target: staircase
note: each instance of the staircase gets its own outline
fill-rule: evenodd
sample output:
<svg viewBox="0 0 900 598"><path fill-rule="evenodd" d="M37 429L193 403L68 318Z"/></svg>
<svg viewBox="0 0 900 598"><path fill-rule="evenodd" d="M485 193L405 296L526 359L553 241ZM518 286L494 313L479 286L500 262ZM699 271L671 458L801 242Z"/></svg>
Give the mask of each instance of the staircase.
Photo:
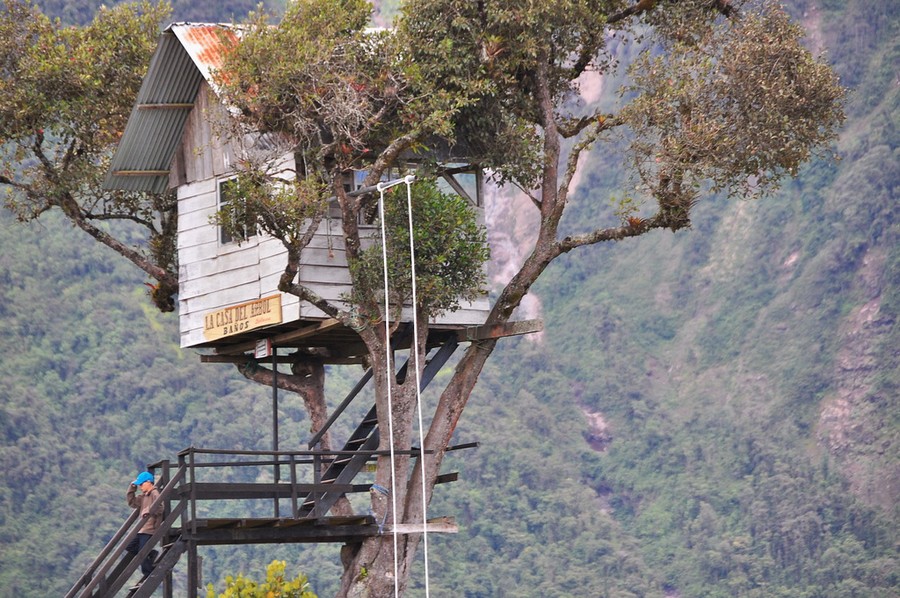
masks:
<svg viewBox="0 0 900 598"><path fill-rule="evenodd" d="M378 449L379 439L377 409L373 406L347 441L339 455L330 465L318 481L323 484L349 484L372 457L370 451ZM327 492L320 495L313 493L308 494L298 511L298 517L314 518L324 516L340 497L344 493L334 492ZM420 382L420 391L424 389L436 375L459 345L454 339L443 344L440 348L426 363ZM336 418L361 388L359 384L335 412L323 428L309 441L309 447L314 448ZM408 370L408 360L398 372L397 379L402 382ZM368 380L369 373L361 382Z"/></svg>
<svg viewBox="0 0 900 598"><path fill-rule="evenodd" d="M175 489L185 477L185 468L181 467L176 474L165 484L151 510L161 503L174 507L166 508L164 518L159 528L139 552L133 556L125 548L136 537L143 523L138 516L139 511L135 509L94 561L65 596L65 598L92 598L111 597L117 595L128 582L145 558L154 550L158 552L154 570L136 586L130 589L127 597L148 597L166 578L186 548L184 542L178 534L171 540L173 525L184 511L186 504L184 500L174 503L170 500L175 493ZM166 479L166 472L161 483Z"/></svg>
<svg viewBox="0 0 900 598"><path fill-rule="evenodd" d="M356 454L339 454L336 458L322 475L319 483L326 484L349 484L371 458L370 451L377 450L380 438L377 426L377 408L373 406L343 447L342 453L351 451ZM299 509L298 517L318 518L325 515L343 493L337 492L326 492L321 494L312 493L308 494Z"/></svg>
<svg viewBox="0 0 900 598"><path fill-rule="evenodd" d="M179 466L169 480L169 462L162 462L161 492L153 508L161 501L166 505L164 519L157 531L135 556L124 548L136 537L142 524L135 510L65 596L69 598L111 598L123 594L129 598L146 598L163 584L165 598L172 597L172 570L184 553L188 552L188 596L195 596L200 580L196 549L198 545L303 542L353 542L383 532L370 516L326 516L339 498L350 492L369 492L371 484L352 484L353 480L376 455L379 442L377 410L373 405L340 451L316 450L322 436L372 377L370 369L310 443L308 451L286 451L274 453L189 448L179 453ZM198 516L197 503L258 499L274 503L275 516L208 519ZM243 466L261 467L278 470L283 467L291 469L290 482L284 483L277 474L273 483L203 482L202 471ZM426 362L420 383L423 390L458 347L456 340L449 340ZM126 588L143 561L154 549L158 553L151 573L136 584ZM297 482L296 467L305 464L313 466L313 484ZM292 501L292 517L279 517L278 503L282 500ZM439 476L438 483L455 480L455 474ZM398 380L404 380L408 363L397 372ZM223 454L240 456L236 461L223 461ZM421 454L416 448L403 453L415 457ZM213 463L197 461L204 455L215 459ZM248 456L257 459L268 454L272 459L245 461ZM330 465L322 471L325 461Z"/></svg>

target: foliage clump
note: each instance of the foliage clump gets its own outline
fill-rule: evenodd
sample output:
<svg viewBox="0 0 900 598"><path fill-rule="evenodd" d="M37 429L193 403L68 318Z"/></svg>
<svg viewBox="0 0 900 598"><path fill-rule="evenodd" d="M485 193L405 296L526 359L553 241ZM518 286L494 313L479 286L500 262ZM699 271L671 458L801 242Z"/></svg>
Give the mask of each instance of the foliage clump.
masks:
<svg viewBox="0 0 900 598"><path fill-rule="evenodd" d="M748 3L740 18L726 20L714 27L694 24L702 18L694 7L661 27L658 40L664 51L645 51L629 66L632 82L624 91L637 94L620 114L634 135L630 145L631 162L645 192L664 203L675 199L688 203L699 195L702 185L709 184L713 192L725 190L734 195L755 198L771 193L785 175L794 176L813 153L829 153L829 146L844 118L841 101L845 93L836 74L801 45L803 32L782 9L764 3L756 8ZM688 29L673 26L673 21L692 26Z"/></svg>
<svg viewBox="0 0 900 598"><path fill-rule="evenodd" d="M98 241L117 251L155 280L150 295L161 311L172 311L178 286L175 237L177 231L176 202L173 193L155 194L107 190L102 187L113 149L122 133L157 40L160 22L170 13L167 4L146 2L100 9L89 26L68 28L42 14L32 3L24 0L4 0L0 14L0 192L7 208L23 221L30 221L53 209L60 209L67 218ZM107 232L109 222L129 223L141 231L146 243L136 246Z"/></svg>
<svg viewBox="0 0 900 598"><path fill-rule="evenodd" d="M410 218L405 185L393 187L386 193L384 202L388 263L388 281L392 305L401 306L412 298L413 251L415 260L415 282L418 307L424 315L431 316L458 309L462 300L475 300L483 290L485 282L484 264L490 258L485 229L478 223L475 211L461 196L441 192L435 181L426 179L411 185L413 243L411 249L409 231ZM373 235L376 244L361 251L360 257L351 264L358 282L353 292L384 297L382 244L380 232Z"/></svg>
<svg viewBox="0 0 900 598"><path fill-rule="evenodd" d="M207 585L207 598L317 598L316 594L312 592L306 575L301 573L291 581L285 578L286 561L273 560L267 567L265 582L260 584L240 574L235 578L230 575L225 578L225 589L224 593L216 594L213 583Z"/></svg>

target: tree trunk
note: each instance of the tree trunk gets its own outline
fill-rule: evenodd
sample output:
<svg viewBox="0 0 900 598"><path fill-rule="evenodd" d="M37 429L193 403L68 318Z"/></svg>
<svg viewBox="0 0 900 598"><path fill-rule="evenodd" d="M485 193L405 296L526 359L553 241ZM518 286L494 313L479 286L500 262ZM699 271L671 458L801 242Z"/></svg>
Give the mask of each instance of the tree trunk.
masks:
<svg viewBox="0 0 900 598"><path fill-rule="evenodd" d="M423 504L430 504L434 486L447 446L478 379L497 342L493 339L471 343L442 394L422 448L433 451L426 459L418 461L412 475L407 477L406 470L396 469L396 491L399 495L402 481L402 494L396 497L398 523L425 523ZM564 204L565 187L561 191L557 186L560 145L546 82L546 68L537 73L538 103L544 118L544 164L542 180L541 223L532 252L502 291L486 320L487 325L508 322L530 288L546 268L560 253L556 235ZM421 534L408 534L395 537L377 536L343 548L344 573L338 598L380 598L394 594L395 582L401 596L405 591ZM415 383L402 385L407 400L393 403L395 423L394 434L395 447L409 447L412 410L415 406ZM379 462L375 482L383 485L390 468ZM385 389L388 381L376 374L376 395L381 396L379 389ZM382 414L388 405L379 403L379 427L383 430ZM378 344L367 341L371 355L378 353ZM425 471L424 499L421 479L423 466ZM401 432L397 428L397 420L405 422ZM373 499L373 512L378 513L376 503ZM387 435L382 434L382 445Z"/></svg>

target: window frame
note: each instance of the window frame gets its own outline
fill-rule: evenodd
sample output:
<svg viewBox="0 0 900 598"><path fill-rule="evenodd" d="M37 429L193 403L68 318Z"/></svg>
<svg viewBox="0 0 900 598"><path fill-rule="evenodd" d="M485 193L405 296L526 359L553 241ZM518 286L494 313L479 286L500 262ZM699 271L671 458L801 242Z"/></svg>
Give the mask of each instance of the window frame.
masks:
<svg viewBox="0 0 900 598"><path fill-rule="evenodd" d="M255 220L250 214L244 214L244 227L245 234L241 237L237 237L225 230L221 223L217 225L217 239L220 246L226 246L239 245L248 241L258 235ZM217 214L221 214L233 200L235 198L227 198L225 190L228 184L237 180L237 177L233 176L219 179L218 178L216 187L217 201Z"/></svg>

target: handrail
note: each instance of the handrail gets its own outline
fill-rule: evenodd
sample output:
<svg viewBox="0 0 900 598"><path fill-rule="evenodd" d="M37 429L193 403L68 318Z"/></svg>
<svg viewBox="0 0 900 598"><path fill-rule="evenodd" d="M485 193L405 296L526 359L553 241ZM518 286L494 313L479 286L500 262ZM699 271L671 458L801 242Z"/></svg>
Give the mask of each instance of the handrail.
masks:
<svg viewBox="0 0 900 598"><path fill-rule="evenodd" d="M113 595L118 592L128 579L146 558L154 548L168 532L175 520L179 517L186 507L185 501L182 499L166 518L157 530L146 543L142 549L134 556L132 560L119 574L115 579L109 580L110 584L107 590L109 595Z"/></svg>
<svg viewBox="0 0 900 598"><path fill-rule="evenodd" d="M369 368L344 399L335 409L331 415L319 431L314 434L312 438L308 441L308 447L316 446L324 435L355 398L368 382L372 378L373 372L372 368Z"/></svg>
<svg viewBox="0 0 900 598"><path fill-rule="evenodd" d="M127 526L131 529L119 543L118 549L103 564L94 576L90 583L81 591L81 596L89 596L91 592L95 589L111 567L116 557L120 556L129 542L135 538L139 532L141 526L133 524L137 520L139 513L139 509L135 509L129 518ZM158 506L162 501L167 501L170 495L174 493L175 487L185 475L185 471L184 467L179 467L179 469L169 482L168 482L150 508L152 510ZM152 549L152 545L148 551Z"/></svg>
<svg viewBox="0 0 900 598"><path fill-rule="evenodd" d="M90 582L91 578L95 578L94 574L98 566L105 560L116 544L118 544L122 537L131 527L139 516L139 510L133 510L131 514L122 525L105 546L100 553L68 592L64 598L74 598L83 585Z"/></svg>
<svg viewBox="0 0 900 598"><path fill-rule="evenodd" d="M360 450L308 450L286 451L260 451L217 449L207 449L191 447L182 451L179 455L195 454L248 456L267 455L278 457L305 456L334 456L366 454L370 456L388 455L391 451L384 449ZM290 461L272 460L268 461L241 461L214 463L197 463L194 467L219 466L263 466L275 464L287 465ZM419 450L414 448L405 451L395 450L394 454L420 454ZM310 464L313 462L308 460L305 464Z"/></svg>
<svg viewBox="0 0 900 598"><path fill-rule="evenodd" d="M290 501L293 519L306 519L323 515L334 501L328 500L342 494L370 491L371 483L352 484L352 476L336 477L324 483L316 478L317 469L312 461L303 457L351 456L360 463L381 455L387 455L390 451L369 449L324 451L320 450L264 451L213 449L190 447L179 452L178 466L170 480L166 480L169 462L165 460L165 470L158 480L165 485L150 508L154 510L165 504L165 519L143 548L129 560L122 559L128 545L140 532L139 509L135 509L65 596L65 598L88 598L95 594L109 596L120 590L150 552L167 537L180 531L184 540L197 540L198 520L197 503L207 501L281 499ZM290 482L228 482L214 476L215 482L201 482L197 475L200 468L232 468L255 467L263 469L273 464L290 467ZM313 466L313 476L316 481L311 484L298 479L296 468L300 463ZM424 453L419 447L393 452L419 458ZM204 455L213 456L214 462L198 462L197 457ZM312 512L305 507L311 497L317 497ZM472 443L450 447L446 450L455 450L478 445ZM239 459L216 458L217 455L231 455ZM298 503L305 497L304 507ZM180 528L175 524L180 517ZM242 461L239 457L251 457Z"/></svg>

